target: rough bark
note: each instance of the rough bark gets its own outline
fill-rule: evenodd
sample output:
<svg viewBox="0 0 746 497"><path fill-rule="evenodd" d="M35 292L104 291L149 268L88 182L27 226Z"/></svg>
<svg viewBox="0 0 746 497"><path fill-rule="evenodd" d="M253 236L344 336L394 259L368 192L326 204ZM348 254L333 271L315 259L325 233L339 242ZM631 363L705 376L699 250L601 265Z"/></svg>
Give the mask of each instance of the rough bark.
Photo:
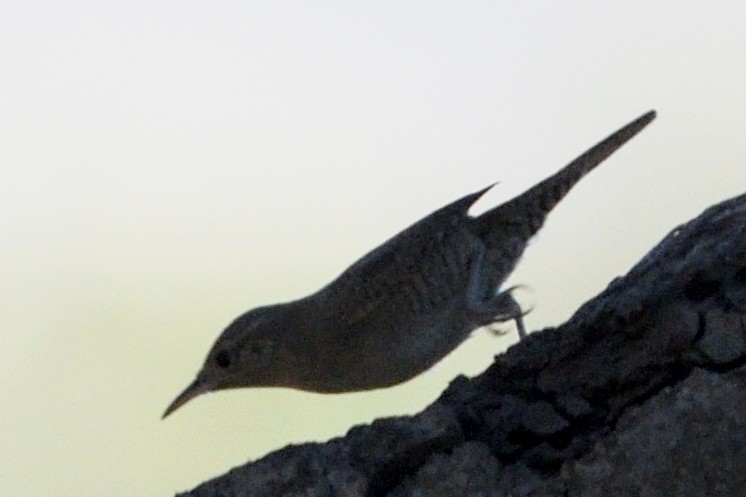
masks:
<svg viewBox="0 0 746 497"><path fill-rule="evenodd" d="M692 221L675 229L624 277L615 279L603 293L581 307L565 325L533 334L498 357L490 368L475 379L457 378L434 404L416 416L383 419L351 429L346 436L325 443L289 446L205 483L181 496L392 496L691 496L714 495L746 496L746 268L746 193L709 209Z"/></svg>

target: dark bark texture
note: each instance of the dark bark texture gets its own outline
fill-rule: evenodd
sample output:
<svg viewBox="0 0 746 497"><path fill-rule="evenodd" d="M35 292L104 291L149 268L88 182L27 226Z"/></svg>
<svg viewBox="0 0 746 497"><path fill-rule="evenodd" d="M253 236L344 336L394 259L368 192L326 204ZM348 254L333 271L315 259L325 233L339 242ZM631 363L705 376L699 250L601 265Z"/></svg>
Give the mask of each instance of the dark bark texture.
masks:
<svg viewBox="0 0 746 497"><path fill-rule="evenodd" d="M746 194L714 206L690 222L675 229L624 277L615 279L603 293L581 307L565 325L535 333L500 356L489 369L475 379L457 378L434 404L416 416L383 419L351 429L346 436L325 443L290 446L232 470L181 495L195 497L280 496L349 497L462 496L746 496Z"/></svg>

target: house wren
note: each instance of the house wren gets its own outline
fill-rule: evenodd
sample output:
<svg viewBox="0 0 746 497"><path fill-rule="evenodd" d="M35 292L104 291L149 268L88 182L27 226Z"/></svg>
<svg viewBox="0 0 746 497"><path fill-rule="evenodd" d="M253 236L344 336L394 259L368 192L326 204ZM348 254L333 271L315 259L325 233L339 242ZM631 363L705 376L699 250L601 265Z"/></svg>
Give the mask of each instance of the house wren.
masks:
<svg viewBox="0 0 746 497"><path fill-rule="evenodd" d="M252 309L234 320L216 340L195 380L166 409L163 418L194 397L210 391L243 387L285 387L314 392L335 393L376 389L398 384L426 371L465 340L474 329L497 322L516 320L521 338L524 334L521 310L508 289L501 291L501 285L513 270L531 237L540 229L548 213L580 179L651 122L656 112L650 111L611 135L556 173L515 198L474 218L466 212L491 186L464 197L428 215L360 259L329 284L313 294L299 300Z"/></svg>

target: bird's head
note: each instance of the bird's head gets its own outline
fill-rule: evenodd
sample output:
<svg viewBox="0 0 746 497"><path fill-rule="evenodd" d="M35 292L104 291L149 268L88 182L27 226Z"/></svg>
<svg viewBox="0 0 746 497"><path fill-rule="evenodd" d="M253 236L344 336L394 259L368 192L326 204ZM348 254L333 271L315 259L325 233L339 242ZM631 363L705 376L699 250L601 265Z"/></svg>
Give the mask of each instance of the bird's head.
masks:
<svg viewBox="0 0 746 497"><path fill-rule="evenodd" d="M192 399L204 393L231 388L252 387L292 386L297 375L294 348L290 342L297 340L297 334L293 333L294 320L288 312L288 304L256 308L242 315L227 327L215 342L195 380L170 404L163 415L164 418Z"/></svg>

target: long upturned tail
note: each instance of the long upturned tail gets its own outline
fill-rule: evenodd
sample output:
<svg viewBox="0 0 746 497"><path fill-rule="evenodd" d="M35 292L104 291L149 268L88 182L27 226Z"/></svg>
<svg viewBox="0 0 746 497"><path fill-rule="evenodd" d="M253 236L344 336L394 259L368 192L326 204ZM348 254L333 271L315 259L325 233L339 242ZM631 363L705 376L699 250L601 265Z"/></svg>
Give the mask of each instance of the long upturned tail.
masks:
<svg viewBox="0 0 746 497"><path fill-rule="evenodd" d="M554 175L542 181L522 194L474 219L476 231L485 239L488 247L495 245L488 240L493 236L503 238L505 234L501 227L509 227L510 237L527 242L542 226L547 215L578 181L648 125L656 116L655 111L650 111L620 129L581 155Z"/></svg>

